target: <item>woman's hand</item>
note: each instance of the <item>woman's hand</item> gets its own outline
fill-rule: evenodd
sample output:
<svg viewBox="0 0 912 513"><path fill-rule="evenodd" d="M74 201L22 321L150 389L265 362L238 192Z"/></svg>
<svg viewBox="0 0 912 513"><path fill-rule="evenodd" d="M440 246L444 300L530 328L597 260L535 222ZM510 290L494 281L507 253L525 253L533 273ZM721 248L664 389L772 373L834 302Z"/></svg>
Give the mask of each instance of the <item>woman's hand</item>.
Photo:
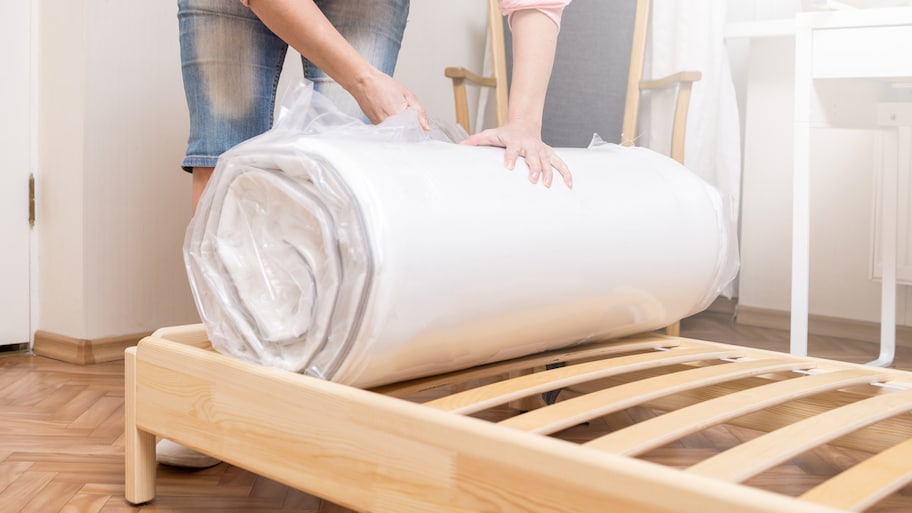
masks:
<svg viewBox="0 0 912 513"><path fill-rule="evenodd" d="M361 109L371 122L376 124L381 122L390 116L398 114L407 109L417 109L420 126L425 130L431 130L425 110L414 95L400 83L388 75L374 69L372 73L360 78L350 87L349 91L357 101Z"/></svg>
<svg viewBox="0 0 912 513"><path fill-rule="evenodd" d="M466 139L462 144L498 146L505 148L504 166L512 170L518 157L523 157L529 169L529 181L537 184L540 177L545 187L551 187L553 178L553 168L559 172L568 188L572 188L572 177L567 166L548 145L541 140L541 127L545 96L553 62L559 28L552 18L537 9L524 9L512 13L513 63L513 78L511 86L507 120L502 127L486 130Z"/></svg>
<svg viewBox="0 0 912 513"><path fill-rule="evenodd" d="M516 120L509 120L501 127L485 130L464 140L462 144L478 146L493 146L505 148L504 164L507 169L513 170L518 157L523 157L529 169L528 179L533 184L538 183L540 177L544 186L550 188L553 180L553 173L552 169L556 169L563 179L568 188L572 188L572 176L567 166L554 151L551 147L545 144L541 139L539 128L532 123Z"/></svg>
<svg viewBox="0 0 912 513"><path fill-rule="evenodd" d="M430 129L425 111L412 93L396 80L374 67L350 45L328 20L312 0L248 0L249 6L265 25L283 40L335 80L355 98L364 113L372 123L378 123L409 108L417 108L421 126L426 130Z"/></svg>

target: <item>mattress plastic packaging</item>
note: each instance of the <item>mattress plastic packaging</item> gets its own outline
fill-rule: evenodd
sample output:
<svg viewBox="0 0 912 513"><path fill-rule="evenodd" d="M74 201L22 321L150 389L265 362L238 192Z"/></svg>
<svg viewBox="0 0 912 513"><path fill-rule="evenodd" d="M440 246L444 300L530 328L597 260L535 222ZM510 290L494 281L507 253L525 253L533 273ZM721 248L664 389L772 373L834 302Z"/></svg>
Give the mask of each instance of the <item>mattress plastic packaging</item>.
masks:
<svg viewBox="0 0 912 513"><path fill-rule="evenodd" d="M503 149L455 144L453 132L435 126L427 133L418 126L416 113L408 111L374 127L340 114L305 82L289 96L273 129L223 154L187 230L184 254L194 298L215 350L254 362L356 386L366 387L454 370L542 351L658 329L706 308L733 278L738 266L733 227L716 190L673 160L646 149L596 143L588 149L556 149L573 173L575 187L568 189L557 176L551 189L529 183L522 158L512 172L503 167Z"/></svg>

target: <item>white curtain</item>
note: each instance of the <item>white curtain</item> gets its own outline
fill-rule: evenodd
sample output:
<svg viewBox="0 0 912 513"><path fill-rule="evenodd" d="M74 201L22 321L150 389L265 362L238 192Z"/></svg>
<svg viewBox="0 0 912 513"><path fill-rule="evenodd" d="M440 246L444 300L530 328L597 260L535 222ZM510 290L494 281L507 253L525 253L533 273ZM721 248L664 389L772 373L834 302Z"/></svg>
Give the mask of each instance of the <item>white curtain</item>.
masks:
<svg viewBox="0 0 912 513"><path fill-rule="evenodd" d="M694 84L686 132L685 165L720 190L730 210L733 228L737 226L740 196L741 157L739 120L736 96L724 41L724 32L726 21L726 0L653 0L646 69L647 78L662 77L678 71L693 70L702 72L702 79ZM670 148L674 94L670 91L655 93L644 102L641 136L646 140L638 143L668 154ZM733 295L730 289L725 295Z"/></svg>

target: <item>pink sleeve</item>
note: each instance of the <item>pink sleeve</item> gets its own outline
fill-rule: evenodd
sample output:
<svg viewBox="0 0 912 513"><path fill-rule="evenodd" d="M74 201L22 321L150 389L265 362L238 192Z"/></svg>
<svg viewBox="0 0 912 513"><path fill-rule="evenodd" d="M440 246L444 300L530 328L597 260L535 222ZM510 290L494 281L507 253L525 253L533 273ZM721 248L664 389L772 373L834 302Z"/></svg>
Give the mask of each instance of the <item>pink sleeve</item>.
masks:
<svg viewBox="0 0 912 513"><path fill-rule="evenodd" d="M535 9L545 14L560 27L560 22L563 9L572 0L498 0L499 6L503 14L509 17L515 12L526 9Z"/></svg>
<svg viewBox="0 0 912 513"><path fill-rule="evenodd" d="M240 0L241 3L246 6L249 6L249 0Z"/></svg>

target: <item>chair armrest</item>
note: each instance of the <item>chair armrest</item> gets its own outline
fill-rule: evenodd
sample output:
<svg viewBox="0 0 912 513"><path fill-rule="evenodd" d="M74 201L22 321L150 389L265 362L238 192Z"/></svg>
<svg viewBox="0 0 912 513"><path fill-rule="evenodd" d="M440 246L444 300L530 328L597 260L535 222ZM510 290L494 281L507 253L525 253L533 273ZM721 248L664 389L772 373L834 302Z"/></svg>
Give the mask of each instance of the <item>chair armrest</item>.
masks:
<svg viewBox="0 0 912 513"><path fill-rule="evenodd" d="M468 100L466 88L466 80L480 86L496 88L497 82L495 77L485 77L481 76L461 67L447 67L445 70L445 76L452 79L456 117L457 122L466 132L470 133L469 121Z"/></svg>
<svg viewBox="0 0 912 513"><path fill-rule="evenodd" d="M658 79L646 80L640 80L639 84L640 90L653 89L660 89L677 85L683 83L691 83L698 81L703 77L700 71L682 71Z"/></svg>
<svg viewBox="0 0 912 513"><path fill-rule="evenodd" d="M693 83L702 77L701 73L697 71L685 71L676 73L665 78L654 81L657 86L661 84L663 88L674 83L678 85L675 111L673 117L673 123L671 147L671 157L682 164L684 163L685 137L686 126Z"/></svg>
<svg viewBox="0 0 912 513"><path fill-rule="evenodd" d="M445 70L445 76L452 79L456 80L460 79L467 80L481 86L492 87L496 87L496 79L492 77L484 77L472 72L465 68L459 67L447 67Z"/></svg>
<svg viewBox="0 0 912 513"><path fill-rule="evenodd" d="M702 74L698 71L681 71L661 78L649 80L639 80L638 85L639 91L662 89L673 87L677 88L672 125L672 135L670 156L680 163L684 162L685 133L690 100L693 83L702 79ZM677 329L673 326L671 332Z"/></svg>

